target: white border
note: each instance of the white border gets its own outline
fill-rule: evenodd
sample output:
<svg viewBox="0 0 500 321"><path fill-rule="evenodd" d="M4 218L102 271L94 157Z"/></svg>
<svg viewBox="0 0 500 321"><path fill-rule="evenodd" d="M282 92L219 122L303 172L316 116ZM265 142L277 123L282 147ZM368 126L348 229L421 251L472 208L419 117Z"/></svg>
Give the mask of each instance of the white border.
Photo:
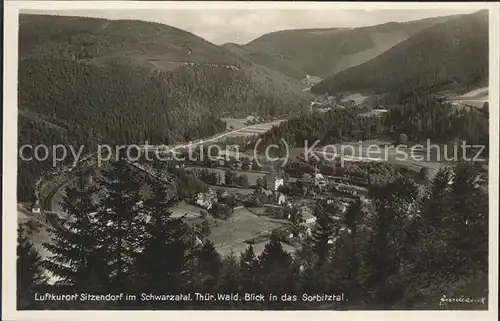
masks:
<svg viewBox="0 0 500 321"><path fill-rule="evenodd" d="M366 2L362 3L294 2L190 2L85 1L20 1L6 0L4 8L4 78L3 175L2 216L3 222L2 245L2 320L39 320L56 321L100 319L115 317L128 320L147 319L189 320L194 319L215 320L219 321L223 318L237 318L242 321L258 318L267 320L276 319L301 320L309 318L320 320L344 319L355 320L421 320L425 318L432 320L498 320L498 155L499 85L499 4L483 2L475 3L458 2L438 3L382 3ZM436 10L442 9L465 10L474 10L489 9L490 43L490 169L489 194L490 198L489 263L489 311L348 311L279 311L250 311L246 312L232 311L217 312L213 311L48 311L16 311L15 278L17 210L16 201L17 145L17 67L18 35L18 18L20 10L77 10L79 9L113 9L117 10L142 9L238 10L288 9L293 10L344 10L348 9L361 10L401 9Z"/></svg>

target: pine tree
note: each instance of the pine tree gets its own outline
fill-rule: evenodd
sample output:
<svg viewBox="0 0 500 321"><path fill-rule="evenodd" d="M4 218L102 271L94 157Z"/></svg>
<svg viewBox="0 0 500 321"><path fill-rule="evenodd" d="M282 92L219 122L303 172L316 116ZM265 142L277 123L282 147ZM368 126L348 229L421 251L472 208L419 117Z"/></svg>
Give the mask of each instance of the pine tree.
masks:
<svg viewBox="0 0 500 321"><path fill-rule="evenodd" d="M210 240L206 240L203 244L200 249L198 249L195 255L196 257L196 269L202 279L201 282L202 290L207 292L214 291L219 280L222 264L222 260L219 254L216 250L214 244Z"/></svg>
<svg viewBox="0 0 500 321"><path fill-rule="evenodd" d="M26 234L26 230L23 226L19 226L17 234L17 283L17 299L18 309L27 309L34 306L34 294L38 286L45 284L47 280L43 266L42 258L36 250Z"/></svg>
<svg viewBox="0 0 500 321"><path fill-rule="evenodd" d="M315 209L316 222L312 232L312 238L314 243L313 248L318 258L319 264L322 264L328 260L331 249L334 243L337 232L339 227L335 219L335 215L339 213L339 209L336 204L331 205L322 202L318 202Z"/></svg>
<svg viewBox="0 0 500 321"><path fill-rule="evenodd" d="M362 219L363 211L363 205L361 201L357 200L350 205L345 214L344 219L345 230L339 241L339 245L335 250L332 260L333 268L341 271L342 280L338 284L344 293L350 297L352 302L359 295L360 287L360 277L359 277L361 262L360 254L358 250L361 245L361 241L359 235L360 223Z"/></svg>
<svg viewBox="0 0 500 321"><path fill-rule="evenodd" d="M152 196L144 201L142 211L149 221L145 222L145 235L142 250L137 256L135 261L136 281L140 287L146 290L159 293L180 293L187 286L189 273L188 258L193 246L194 231L187 226L181 219L171 219L171 209L179 199L171 195L168 184L161 179L162 174L165 170L164 166L156 162L153 166L153 177L149 179Z"/></svg>
<svg viewBox="0 0 500 321"><path fill-rule="evenodd" d="M223 259L221 273L220 282L217 288L217 293L223 293L227 294L238 293L241 282L238 261L236 257L233 252L232 252ZM232 302L229 302L230 305L236 305Z"/></svg>
<svg viewBox="0 0 500 321"><path fill-rule="evenodd" d="M110 271L109 278L114 289L119 290L126 289L132 276L134 260L137 255L142 249L144 243L145 231L145 222L146 216L143 209L143 199L139 192L144 181L131 166L124 159L120 160L112 164L110 169L103 173L103 178L100 183L103 189L107 194L102 203L97 216L96 228L100 229L101 233L99 244L108 251L106 257Z"/></svg>
<svg viewBox="0 0 500 321"><path fill-rule="evenodd" d="M292 256L284 250L278 237L274 234L272 234L269 242L265 246L264 251L259 255L258 276L260 290L264 293L279 293L283 294L287 293L291 293L295 291L296 281L296 268Z"/></svg>
<svg viewBox="0 0 500 321"><path fill-rule="evenodd" d="M400 270L410 255L409 250L412 246L408 241L408 233L418 210L418 195L414 181L403 176L398 176L394 180L387 182L382 186L378 187L379 191L375 193L376 197L373 200L375 212L371 217L367 227L370 231L367 242L364 246L363 253L364 272L366 276L365 286L367 291L366 295L370 305L387 308L391 307L403 297L404 290L402 280L403 276Z"/></svg>
<svg viewBox="0 0 500 321"><path fill-rule="evenodd" d="M67 187L61 206L68 215L68 219L60 225L51 227L52 241L43 245L53 254L44 262L45 267L51 272L58 277L58 283L62 285L71 285L76 291L97 290L101 285L106 283L107 278L99 276L106 272L106 267L98 241L100 237L100 231L96 229L94 218L98 207L95 197L96 190L95 186L89 186L83 177L80 177L74 187Z"/></svg>
<svg viewBox="0 0 500 321"><path fill-rule="evenodd" d="M464 272L475 269L477 265L484 267L488 265L487 261L488 253L488 200L487 195L483 189L479 186L479 173L473 163L458 163L454 168L454 174L453 181L451 185L451 202L452 215L448 221L454 232L450 240L451 244L449 244L456 252L455 261L455 265L457 269Z"/></svg>
<svg viewBox="0 0 500 321"><path fill-rule="evenodd" d="M241 277L241 284L240 291L244 293L251 293L256 291L257 283L256 279L257 275L257 266L258 262L254 252L253 246L249 245L245 251L240 255L239 266L239 273Z"/></svg>

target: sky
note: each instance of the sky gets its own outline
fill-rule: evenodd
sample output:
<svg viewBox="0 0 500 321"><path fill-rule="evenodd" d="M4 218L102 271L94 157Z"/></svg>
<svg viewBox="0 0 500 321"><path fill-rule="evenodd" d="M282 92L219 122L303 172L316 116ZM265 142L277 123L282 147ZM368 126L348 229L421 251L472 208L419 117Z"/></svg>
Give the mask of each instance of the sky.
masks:
<svg viewBox="0 0 500 321"><path fill-rule="evenodd" d="M48 14L91 17L113 19L127 19L148 21L162 23L186 30L206 40L219 45L229 42L244 44L266 33L280 30L293 29L322 28L349 28L382 24L388 22L402 22L440 16L469 13L476 11L474 10L376 10L371 11L357 10L212 10L75 10L54 11L35 12Z"/></svg>

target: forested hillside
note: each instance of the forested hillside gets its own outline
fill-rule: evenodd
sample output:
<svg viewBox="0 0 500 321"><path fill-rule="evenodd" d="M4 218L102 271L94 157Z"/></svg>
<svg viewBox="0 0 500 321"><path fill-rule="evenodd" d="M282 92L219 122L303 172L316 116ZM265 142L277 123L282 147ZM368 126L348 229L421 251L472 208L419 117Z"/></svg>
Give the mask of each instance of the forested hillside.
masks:
<svg viewBox="0 0 500 321"><path fill-rule="evenodd" d="M384 118L372 117L356 117L360 114L354 110L337 109L324 113L317 113L293 118L272 129L259 137L263 139L263 146L270 144L278 144L281 139L285 139L290 146L305 146L305 141L310 146L317 140L322 144L333 144L345 141L353 141L375 139L382 137L387 137L396 140L403 134L413 141L424 141L429 138L432 142L448 143L461 139L469 144L485 145L485 153L488 153L489 135L489 128L488 115L474 109L457 109L442 100L431 97L414 97L404 101L400 106L392 108Z"/></svg>
<svg viewBox="0 0 500 321"><path fill-rule="evenodd" d="M23 229L19 231L17 265L18 309L201 309L276 310L280 309L311 310L390 310L422 309L431 310L487 310L488 298L488 194L477 182L481 172L472 162L459 163L452 168L443 167L428 185L420 185L405 172L387 171L382 180L370 185L371 202L352 201L344 212L339 204L319 200L314 207L315 222L311 227L311 233L299 239L301 248L292 255L283 248L284 236L274 232L260 254L251 245L238 257L232 253L222 257L209 237L211 228L203 228L203 222L190 224L171 215L174 199L168 199L168 188L160 181L147 176L141 178L123 162L115 162L96 185L89 185L83 179L68 190L62 204L70 218L51 229L52 241L43 245L51 254L42 260ZM200 293L229 294L262 293L263 300L144 300L140 298L141 292L155 294ZM121 293L138 294L134 300L34 300L33 292L60 294L89 293L96 294ZM303 299L304 294L313 297L317 293L345 295L343 300L328 301ZM305 217L287 207L292 218L286 235L299 228ZM458 298L466 293L475 301L464 303L440 300L442 298ZM288 294L289 300L275 301L266 299L271 294ZM148 185L152 193L147 197L138 191L142 184ZM49 285L45 276L48 269L55 277L55 284ZM102 188L110 192L108 198L95 197Z"/></svg>
<svg viewBox="0 0 500 321"><path fill-rule="evenodd" d="M346 70L326 79L310 90L315 93L328 93L332 94L344 91L353 92L366 91L378 93L388 92L405 94L415 92L435 93L440 90L449 89L464 90L488 84L488 12L478 12L473 14L454 18L424 30L375 58L361 65Z"/></svg>
<svg viewBox="0 0 500 321"><path fill-rule="evenodd" d="M252 58L257 59L261 58L258 53L267 57L272 57L282 65L290 65L308 74L325 78L350 67L363 63L377 56L418 32L439 22L445 21L451 17L439 17L403 23L393 22L374 26L355 28L310 29L288 30L274 32L261 36L242 47L252 53Z"/></svg>
<svg viewBox="0 0 500 321"><path fill-rule="evenodd" d="M77 60L89 60L106 57L126 57L144 62L153 61L177 62L182 61L204 63L236 64L240 60L228 51L220 47L210 43L186 31L163 24L133 20L113 20L79 17L21 14L19 18L19 55L23 58L29 57L42 58L63 58Z"/></svg>
<svg viewBox="0 0 500 321"><path fill-rule="evenodd" d="M113 21L102 19L25 15L20 15L18 107L20 111L19 126L19 144L50 145L54 143L85 145L89 151L98 143L120 144L167 143L186 141L224 131L226 126L219 118L227 114L242 116L250 114L277 116L306 108L309 98L301 90L300 83L272 70L262 67L182 30L160 24L137 21ZM19 198L24 201L31 192L42 164L19 164Z"/></svg>
<svg viewBox="0 0 500 321"><path fill-rule="evenodd" d="M268 67L294 79L302 79L306 77L307 73L294 65L293 62L288 61L264 52L258 51L252 51L252 49L246 46L242 46L237 44L231 43L227 43L222 46L236 54L262 66Z"/></svg>

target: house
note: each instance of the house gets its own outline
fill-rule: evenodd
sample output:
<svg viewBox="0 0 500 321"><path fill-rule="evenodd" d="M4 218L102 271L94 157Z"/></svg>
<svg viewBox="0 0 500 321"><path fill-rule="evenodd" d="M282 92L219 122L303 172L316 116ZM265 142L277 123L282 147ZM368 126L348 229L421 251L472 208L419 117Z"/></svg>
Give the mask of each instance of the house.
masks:
<svg viewBox="0 0 500 321"><path fill-rule="evenodd" d="M277 191L268 190L268 189L261 188L260 190L256 190L256 195L260 202L266 204L270 204L281 205L286 203L286 199L285 195Z"/></svg>
<svg viewBox="0 0 500 321"><path fill-rule="evenodd" d="M360 117L381 117L385 115L388 111L389 110L381 109L373 109L373 110L363 113L357 115Z"/></svg>
<svg viewBox="0 0 500 321"><path fill-rule="evenodd" d="M324 188L326 186L327 182L327 181L324 176L320 173L316 173L315 176L315 180L314 184L320 188Z"/></svg>
<svg viewBox="0 0 500 321"><path fill-rule="evenodd" d="M335 187L337 191L344 193L351 194L351 195L355 195L357 194L357 190L350 185L341 184L337 184L337 186Z"/></svg>
<svg viewBox="0 0 500 321"><path fill-rule="evenodd" d="M302 217L303 217L305 224L314 224L316 221L316 216L314 216L310 208L306 207L302 207L304 208L301 208Z"/></svg>
<svg viewBox="0 0 500 321"><path fill-rule="evenodd" d="M213 204L217 202L217 193L211 189L210 189L205 193L198 193L195 200L195 204L196 204L208 210L212 208Z"/></svg>
<svg viewBox="0 0 500 321"><path fill-rule="evenodd" d="M233 159L232 165L232 169L233 168L237 170L242 170L243 164L241 160L239 159Z"/></svg>
<svg viewBox="0 0 500 321"><path fill-rule="evenodd" d="M246 170L251 171L252 169L252 164L253 166L251 159L247 158L248 157L244 157L239 161L241 162L241 166L242 170Z"/></svg>
<svg viewBox="0 0 500 321"><path fill-rule="evenodd" d="M217 158L217 165L220 166L224 166L226 165L226 161L224 157L220 155Z"/></svg>
<svg viewBox="0 0 500 321"><path fill-rule="evenodd" d="M271 168L271 170L269 174L265 176L265 189L269 190L274 191L278 190L279 187L284 185L284 179L281 177L276 176L274 169Z"/></svg>
<svg viewBox="0 0 500 321"><path fill-rule="evenodd" d="M284 194L280 193L278 193L277 198L277 204L280 205L284 204L286 202L286 198Z"/></svg>
<svg viewBox="0 0 500 321"><path fill-rule="evenodd" d="M355 196L366 195L368 191L366 190L368 189L359 186L353 185L349 185L341 183L337 183L339 184L336 184L335 188L337 191Z"/></svg>
<svg viewBox="0 0 500 321"><path fill-rule="evenodd" d="M39 206L39 201L37 200L31 207L31 212L34 213L40 213L41 211L40 204Z"/></svg>
<svg viewBox="0 0 500 321"><path fill-rule="evenodd" d="M274 189L275 191L278 190L279 187L284 185L284 179L282 178L278 178L280 179L275 179L274 182Z"/></svg>
<svg viewBox="0 0 500 321"><path fill-rule="evenodd" d="M247 116L245 119L245 122L250 123L254 121L255 121L255 117L250 115L251 116Z"/></svg>

